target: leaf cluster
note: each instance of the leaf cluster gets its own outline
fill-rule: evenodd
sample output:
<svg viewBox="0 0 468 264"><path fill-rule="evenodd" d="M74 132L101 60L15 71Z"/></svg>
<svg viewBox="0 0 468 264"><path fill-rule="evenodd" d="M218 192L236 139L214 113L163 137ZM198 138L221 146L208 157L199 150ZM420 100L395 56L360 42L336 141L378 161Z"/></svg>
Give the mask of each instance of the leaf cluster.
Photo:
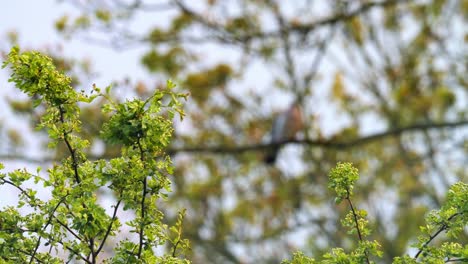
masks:
<svg viewBox="0 0 468 264"><path fill-rule="evenodd" d="M451 186L448 192L445 204L438 210L431 211L425 218L427 224L421 227L422 235L418 237L418 242L412 246L418 250L414 257L407 255L400 257L395 257L392 263L396 264L421 263L447 263L449 262L460 263L468 261L468 246L456 241L460 234L468 225L468 184L459 182ZM352 251L348 253L342 248L333 248L327 253L323 255L323 259L319 261L306 256L301 252L294 253L291 260L284 260L282 264L311 264L315 263L332 264L376 263L372 260L371 256L378 258L382 257L381 246L378 241L371 241L366 239L371 233L365 210L357 210L354 206L351 200L353 187L359 177L358 170L350 163L338 163L336 167L330 171L329 188L336 193L338 203L346 200L349 206L350 210L342 221L342 226L349 229L349 234L357 235L357 245ZM436 243L433 241L444 231L446 237L444 242Z"/></svg>
<svg viewBox="0 0 468 264"><path fill-rule="evenodd" d="M177 112L183 117L182 104L180 100L186 98L185 94L173 92L175 85L169 81L166 89L157 91L145 101L137 99L118 104L109 99L109 86L104 94L95 86L89 96L83 92L76 92L70 84L70 78L57 70L49 57L33 51L22 52L14 46L3 66L12 70L10 81L23 92L35 99L34 107L44 107L47 111L41 118L38 128L47 130L51 141L49 145L52 149L59 143L67 145L68 156L42 174L40 167L35 174L25 170L17 170L0 176L0 186L11 186L19 192L18 205L3 208L0 212L0 255L3 263L61 263L65 260L86 263L189 263L179 256L189 249L188 241L182 238L182 225L184 213L180 213L176 226L168 227L163 221L163 213L158 209L157 202L171 190L168 175L173 172L171 160L164 152L172 137L172 120ZM101 135L105 141L122 144L121 157L91 161L84 152L90 143L78 135L81 128L79 104L90 103L98 96L110 100L103 110L111 117L103 126ZM111 207L99 201L102 195L109 195L112 200ZM164 254L157 254L155 249L163 246L172 247ZM127 211L132 217L121 223L122 211ZM50 191L51 197L47 199L38 198L43 191Z"/></svg>

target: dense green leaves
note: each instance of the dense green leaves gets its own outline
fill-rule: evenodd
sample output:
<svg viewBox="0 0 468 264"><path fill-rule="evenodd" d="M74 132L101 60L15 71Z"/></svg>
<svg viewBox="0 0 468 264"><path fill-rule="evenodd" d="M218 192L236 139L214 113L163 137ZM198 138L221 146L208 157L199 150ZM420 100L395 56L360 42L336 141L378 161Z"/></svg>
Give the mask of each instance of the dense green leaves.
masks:
<svg viewBox="0 0 468 264"><path fill-rule="evenodd" d="M185 98L186 94L177 94L172 91L175 85L169 81L166 89L156 92L146 101L136 99L120 104L111 101L104 109L110 116L101 133L104 139L122 145L121 156L110 160L89 160L84 151L90 144L78 134L81 128L79 103L90 103L99 96L109 99L108 93L102 94L99 88L94 87L92 96L77 92L71 87L69 78L55 69L51 59L37 52L21 52L16 46L10 53L4 67L9 66L12 71L10 80L23 92L36 99L35 107L41 105L47 109L38 127L46 130L52 140L49 146L54 148L58 143L66 145L68 156L47 170L47 175L34 175L25 170L16 170L0 177L0 184L14 187L19 193L19 201L16 207L7 207L0 211L0 253L3 263L62 263L66 258L71 261L90 263L189 263L177 257L189 248L188 242L182 238L182 213L174 228L163 223L163 216L156 203L170 191L170 182L167 177L172 171L171 161L164 151L172 138L172 120L176 113L183 114L180 98ZM105 190L110 190L112 195L111 210L106 210L107 205L98 200ZM51 198L43 201L37 198L39 184L51 191ZM166 254L157 255L155 249L168 243L172 250ZM120 220L122 210L130 211L132 217L122 224ZM25 207L34 212L26 214L22 213L17 209ZM103 256L104 248L115 254ZM36 188L29 188L32 179ZM112 249L112 243L119 243ZM99 18L105 19L102 13Z"/></svg>
<svg viewBox="0 0 468 264"><path fill-rule="evenodd" d="M358 170L354 167L353 167L351 163L338 163L337 167L331 170L329 177L330 178L328 186L329 188L334 190L336 194L337 198L337 203L341 202L344 199L350 198L353 194L354 183L359 179Z"/></svg>
<svg viewBox="0 0 468 264"><path fill-rule="evenodd" d="M407 255L400 257L395 257L392 263L396 264L423 263L445 263L449 262L462 263L468 261L468 246L455 241L460 233L468 226L468 185L464 183L458 182L451 187L447 194L446 201L440 210L430 212L426 217L427 224L421 227L422 235L418 238L418 242L413 245L418 251L413 258ZM289 264L311 264L315 263L332 264L349 264L372 263L379 263L379 261L373 262L368 256L382 257L381 246L378 241L371 241L363 239L371 234L367 218L367 212L364 210L359 210L355 209L351 201L352 195L348 190L352 190L355 183L359 177L357 169L351 163L338 163L336 167L331 170L330 177L329 188L334 189L337 194L339 201L346 200L350 207L350 211L342 221L342 226L350 229L349 234L358 235L356 239L357 243L357 247L348 254L343 248L334 248L323 255L323 260L319 261L305 256L302 252L298 252L294 253L290 261L286 260L282 263ZM447 239L453 241L447 241L433 245L437 237L438 240L442 232L445 232Z"/></svg>

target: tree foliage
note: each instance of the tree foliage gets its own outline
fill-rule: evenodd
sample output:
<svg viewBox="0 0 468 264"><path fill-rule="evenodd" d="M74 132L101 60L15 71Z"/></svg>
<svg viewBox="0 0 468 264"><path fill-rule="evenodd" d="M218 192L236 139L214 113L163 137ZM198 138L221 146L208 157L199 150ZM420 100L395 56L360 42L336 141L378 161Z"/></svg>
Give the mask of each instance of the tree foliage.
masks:
<svg viewBox="0 0 468 264"><path fill-rule="evenodd" d="M449 189L445 203L441 209L432 211L426 218L426 225L420 227L423 234L418 238L418 242L412 245L418 250L412 257L407 254L401 257L395 257L392 263L398 264L409 263L450 263L448 262L460 263L468 261L468 246L457 242L461 230L467 226L468 220L468 211L466 206L468 199L468 186L466 183L458 182ZM358 241L357 245L350 253L346 253L342 248L332 248L329 252L324 254L323 260L319 261L306 256L301 252L296 252L290 261L286 260L281 263L285 264L342 263L378 263L378 259L382 257L381 246L377 240L371 241L367 239L371 233L366 211L357 209L352 201L353 195L353 188L359 177L358 170L349 163L339 163L330 173L328 187L336 193L336 202L340 203L345 200L349 207L349 211L343 219L341 223L343 227L349 229L348 234L355 235ZM444 231L446 233L446 237L443 242L439 241L435 246L433 241Z"/></svg>
<svg viewBox="0 0 468 264"><path fill-rule="evenodd" d="M173 222L181 206L189 212L183 224L184 233L195 248L189 257L194 263L278 263L296 249L303 249L304 256L324 256L332 248L342 248L344 252L352 252L357 242L349 237L340 225L345 205L334 207L328 203L334 198L327 190L327 174L340 161L353 162L362 176L355 184L353 203L366 210L368 216L358 215L370 227L369 241L379 241L383 262L388 263L410 251L421 226L431 225L423 233L438 231L436 223L428 219L426 224L422 216L434 210L444 208L446 193L455 182L467 182L467 66L468 54L466 50L468 5L462 0L288 1L258 0L193 1L171 0L166 2L134 1L108 1L92 2L70 0L66 2L82 13L75 15L65 15L57 20L56 29L67 38L81 39L123 52L136 46L145 52L138 61L155 79L122 81L124 76L115 77L120 89L147 98L164 85L166 79L173 79L190 92L192 100L186 103L186 125L176 126L173 139L167 151L174 159L174 173L171 177L173 192L159 209ZM297 138L277 143L269 143L270 131L276 113L285 109L295 100L301 104L306 126ZM97 110L105 103L99 96L92 105L82 107L82 129L79 133L92 146L100 144L99 132L101 124L110 118ZM120 147L140 132L143 127L134 127L133 116L122 115L117 119L127 123L106 129L120 134L114 145L106 144L103 153L89 157L111 159L120 156ZM30 115L33 124L44 113L29 107L32 101L11 100L12 107ZM277 163L272 166L263 163L265 152L281 147ZM60 159L69 155L65 144L58 144L54 157L48 157L45 161ZM60 56L55 56L68 73L77 68ZM466 231L460 231L458 238L462 246L468 239ZM127 108L138 109L140 103L126 102ZM126 101L112 93L108 96L116 101ZM345 217L348 228L354 223ZM78 75L73 81L81 83Z"/></svg>
<svg viewBox="0 0 468 264"><path fill-rule="evenodd" d="M19 194L18 205L4 208L0 214L0 252L2 263L61 263L65 260L86 263L189 263L177 257L188 248L188 241L182 238L182 221L184 214L180 213L176 224L169 228L163 221L163 215L157 203L171 191L168 176L173 170L171 160L164 151L169 144L172 133L172 118L177 111L183 116L180 100L187 95L173 92L174 85L169 81L166 90L156 90L151 97L144 101L136 99L120 104L113 102L108 95L109 87L104 94L95 86L92 93L76 92L71 85L71 79L56 69L51 59L37 52L21 52L14 46L4 64L12 70L10 81L20 90L34 99L34 107L45 107L38 128L47 131L50 139L49 147L54 148L59 144L65 144L69 154L42 174L39 167L35 173L20 169L0 176L0 184L14 187ZM121 143L121 156L107 160L90 160L84 150L89 147L89 141L78 136L81 128L79 103L91 104L98 96L109 99L103 110L111 116L103 126L101 137L111 143ZM155 249L164 245L172 247L171 253L158 256ZM116 198L109 204L105 204L98 198L103 192ZM48 199L40 198L41 189L50 190L51 195ZM127 217L122 216L123 211L130 212ZM166 116L162 115L163 109L167 109ZM32 181L36 187L30 188Z"/></svg>

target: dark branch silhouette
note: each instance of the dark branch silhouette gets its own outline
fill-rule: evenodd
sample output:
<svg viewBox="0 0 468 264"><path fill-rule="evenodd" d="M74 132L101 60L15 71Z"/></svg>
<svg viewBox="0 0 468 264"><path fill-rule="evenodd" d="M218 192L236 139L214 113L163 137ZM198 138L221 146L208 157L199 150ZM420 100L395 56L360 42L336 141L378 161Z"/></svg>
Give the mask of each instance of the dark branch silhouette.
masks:
<svg viewBox="0 0 468 264"><path fill-rule="evenodd" d="M226 25L207 19L205 15L200 14L193 10L181 0L174 0L171 4L162 4L158 10L158 6L151 7L141 4L133 4L129 6L118 5L119 8L127 9L133 11L139 10L144 11L164 11L168 9L177 8L183 13L189 16L201 25L211 30L211 34L200 36L193 36L189 35L179 36L174 35L160 36L157 42L162 43L172 43L176 42L197 43L218 42L226 44L240 44L254 40L264 40L270 38L277 39L286 34L297 34L306 35L316 30L325 26L329 26L344 22L369 11L375 8L382 8L410 2L410 0L397 0L375 1L367 2L352 10L340 12L314 21L309 23L299 24L291 24L286 21L281 28L268 31L248 32L232 34L225 29ZM85 40L92 43L104 46L110 46L116 50L120 50L138 46L139 43L151 41L146 37L142 37L127 31L125 29L113 28L120 33L108 41L90 36L86 36ZM101 33L109 33L109 25L104 28L93 28ZM111 27L116 25L110 25Z"/></svg>
<svg viewBox="0 0 468 264"><path fill-rule="evenodd" d="M235 146L231 147L227 146L205 146L189 147L173 148L168 150L168 153L172 155L179 153L221 153L228 154L241 153L249 151L254 151L265 150L289 144L294 144L303 145L311 147L318 147L330 149L344 150L349 148L361 146L383 138L400 135L406 132L423 131L431 129L438 129L459 127L468 125L468 120L461 120L452 122L436 123L414 124L414 125L393 129L383 132L370 135L347 141L327 140L299 139L288 140L276 143L268 143L240 146Z"/></svg>
<svg viewBox="0 0 468 264"><path fill-rule="evenodd" d="M278 38L287 32L290 33L294 32L302 34L307 34L318 28L328 25L332 25L340 22L349 20L376 7L386 7L396 5L402 3L407 3L411 1L407 0L388 0L386 1L373 1L364 3L359 7L348 12L341 12L315 21L310 23L298 24L290 25L292 24L286 24L279 30L275 30L267 32L260 32L246 33L237 35L235 40L241 41L256 39L262 39L270 37ZM175 4L179 7L181 11L190 16L203 25L218 32L225 33L223 29L226 26L208 20L202 15L191 9L180 0L176 0Z"/></svg>
<svg viewBox="0 0 468 264"><path fill-rule="evenodd" d="M262 151L290 144L302 145L310 147L318 147L326 149L346 150L347 149L360 146L380 140L387 137L398 136L407 132L419 132L434 129L440 129L462 127L468 125L468 120L461 120L450 122L416 124L409 126L392 129L382 132L350 140L342 141L333 139L329 140L325 139L321 140L305 139L297 139L287 140L275 143L266 143L238 146L227 146L223 145L213 146L209 146L177 147L168 149L167 154L174 155L181 153L231 154L238 154L250 151ZM32 163L40 163L57 161L55 157L35 158L17 154L0 154L0 160L20 160ZM113 158L101 155L94 156L90 155L90 160L95 160L105 158Z"/></svg>

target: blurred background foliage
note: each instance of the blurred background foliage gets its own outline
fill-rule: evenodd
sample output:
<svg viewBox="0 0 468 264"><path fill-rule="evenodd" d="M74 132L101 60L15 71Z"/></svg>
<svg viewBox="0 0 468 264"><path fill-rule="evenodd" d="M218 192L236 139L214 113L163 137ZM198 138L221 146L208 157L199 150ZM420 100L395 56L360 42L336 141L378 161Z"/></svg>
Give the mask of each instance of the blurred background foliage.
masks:
<svg viewBox="0 0 468 264"><path fill-rule="evenodd" d="M187 119L177 124L173 142L169 151L176 167L169 203L163 205L168 221L174 221L180 208L187 208L184 231L193 248L190 258L194 263L278 263L297 248L313 256L320 256L331 247L349 248L354 243L340 227L339 218L346 209L333 204L333 195L326 189L328 172L339 161L351 161L360 170L361 178L356 187L355 203L367 210L374 230L372 239L381 241L385 262L405 253L416 237L425 213L440 206L446 190L456 181L467 182L468 88L468 0L372 0L282 1L276 0L120 1L114 0L92 1L62 0L80 10L80 15L64 15L56 20L55 28L67 39L87 39L85 45L101 45L124 52L135 47L145 50L140 59L142 65L152 76L151 80L122 80L117 76L114 85L125 90L125 95L114 94L120 100L134 96L145 98L165 84L166 79L173 79L182 90L191 94L186 106ZM306 126L295 139L282 142L278 160L272 166L264 163L265 153L273 147L269 140L273 120L278 113L287 109L295 101L299 101ZM116 156L120 146L104 144L98 134L105 117L100 114L101 101L82 110L83 135L93 142L92 156L108 158ZM92 80L94 73L88 60L70 60L55 49L46 50L59 68L73 77L75 88L84 80ZM31 108L31 102L12 97L7 99L17 115L26 116L33 125L42 113ZM21 149L22 131L2 129L2 144ZM37 161L46 163L66 155L61 145L52 157ZM5 152L4 158L21 159L21 150ZM8 42L15 44L17 36L11 32ZM466 231L460 239L466 243L468 237Z"/></svg>

